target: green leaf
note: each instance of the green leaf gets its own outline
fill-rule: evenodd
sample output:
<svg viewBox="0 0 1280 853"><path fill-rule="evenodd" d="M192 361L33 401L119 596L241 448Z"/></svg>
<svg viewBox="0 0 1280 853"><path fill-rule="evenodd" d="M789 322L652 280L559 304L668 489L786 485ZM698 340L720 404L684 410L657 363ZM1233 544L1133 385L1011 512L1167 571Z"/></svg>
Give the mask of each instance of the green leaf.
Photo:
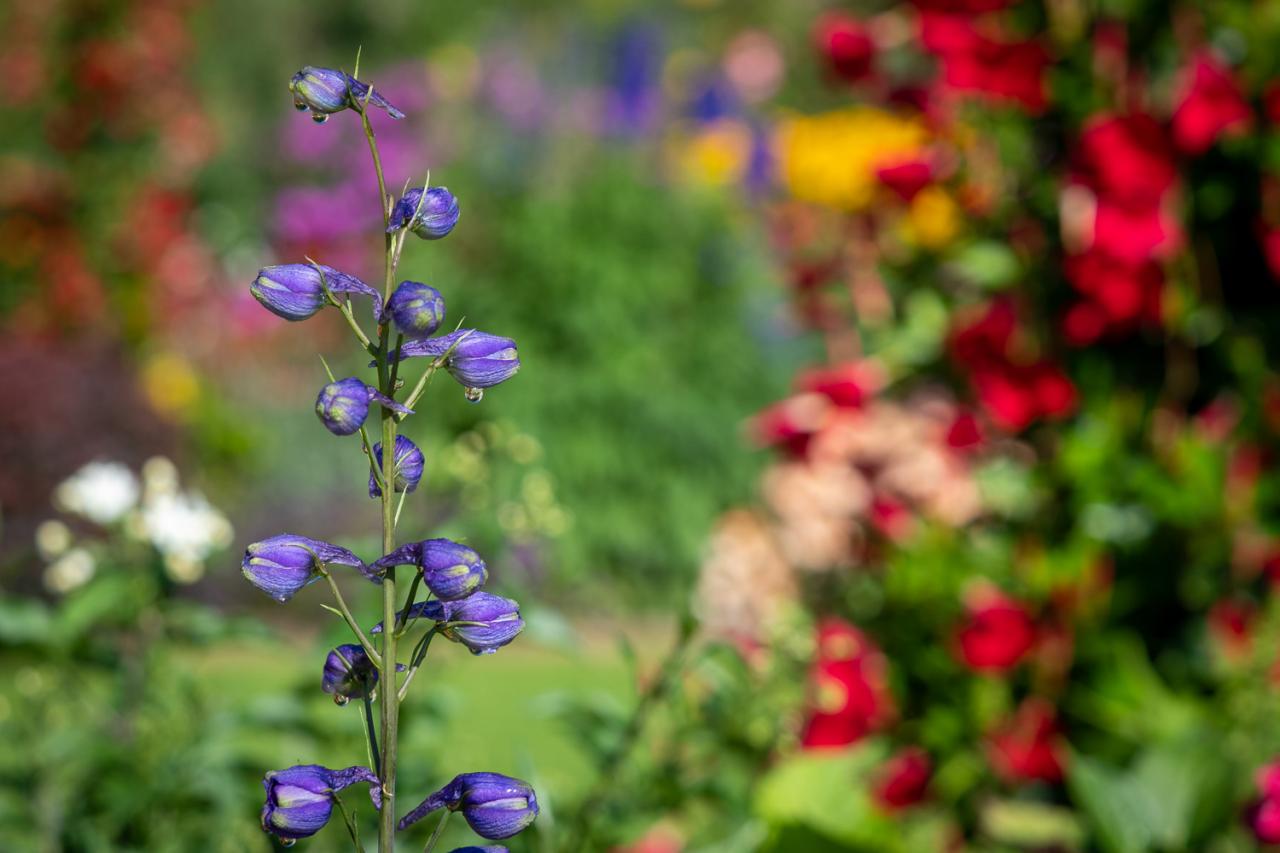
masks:
<svg viewBox="0 0 1280 853"><path fill-rule="evenodd" d="M1002 289L1015 283L1022 274L1021 266L1014 252L1004 244L993 241L978 241L968 245L953 258L948 265L949 270L967 282L986 289Z"/></svg>
<svg viewBox="0 0 1280 853"><path fill-rule="evenodd" d="M888 755L884 743L868 742L856 747L836 752L806 752L791 756L777 765L760 783L755 806L758 815L777 826L801 825L829 838L851 844L866 845L894 836L894 821L876 810L867 791L866 780Z"/></svg>

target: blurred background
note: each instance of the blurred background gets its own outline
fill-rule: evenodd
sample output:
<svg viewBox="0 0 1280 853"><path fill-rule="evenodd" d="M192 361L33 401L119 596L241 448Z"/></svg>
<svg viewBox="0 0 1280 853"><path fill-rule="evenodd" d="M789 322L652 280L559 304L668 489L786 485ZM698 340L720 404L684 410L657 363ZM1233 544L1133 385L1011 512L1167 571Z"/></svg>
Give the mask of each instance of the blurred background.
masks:
<svg viewBox="0 0 1280 853"><path fill-rule="evenodd" d="M510 843L518 851L1245 851L1280 842L1279 670L1280 482L1270 466L1280 442L1280 132L1280 5L1252 1L1036 0L542 2L536 5L145 0L11 0L0 15L0 711L0 850L272 850L258 823L263 772L297 763L363 764L359 710L336 707L318 688L325 652L347 638L316 587L281 608L244 583L237 568L245 544L288 530L375 554L378 518L359 447L321 430L310 411L328 359L340 376L364 370L336 311L293 326L262 310L247 289L260 267L309 257L376 282L382 254L375 179L356 117L346 112L319 126L293 110L287 80L303 65L354 68L409 116L374 115L390 188L430 178L460 198L463 218L446 241L409 244L401 275L438 287L458 320L518 340L523 371L473 405L450 383L435 383L411 428L428 461L424 485L406 505L401 538L458 537L487 557L493 587L522 601L527 632L491 658L434 651L430 686L405 707L401 792L414 801L464 770L496 770L531 780L545 807L535 829ZM306 843L321 851L350 847L337 822ZM373 587L347 586L360 612L375 612ZM445 842L470 843L459 820Z"/></svg>

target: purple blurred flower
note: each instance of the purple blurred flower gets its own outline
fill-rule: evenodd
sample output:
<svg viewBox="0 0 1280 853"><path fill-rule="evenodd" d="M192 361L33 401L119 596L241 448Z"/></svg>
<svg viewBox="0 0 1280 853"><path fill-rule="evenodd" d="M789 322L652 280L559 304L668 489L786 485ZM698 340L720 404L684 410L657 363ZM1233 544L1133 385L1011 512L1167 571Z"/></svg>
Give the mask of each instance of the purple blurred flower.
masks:
<svg viewBox="0 0 1280 853"><path fill-rule="evenodd" d="M388 233L407 227L421 238L431 240L442 238L450 233L457 224L460 213L459 204L455 196L443 187L430 187L424 192L422 188L408 189L397 202L393 209L387 229Z"/></svg>
<svg viewBox="0 0 1280 853"><path fill-rule="evenodd" d="M474 655L491 654L509 643L523 630L524 624L519 611L519 605L510 599L480 591L458 601L431 600L414 604L407 612L401 611L397 616L407 623L410 619L425 618L436 622L440 633L448 639L466 646ZM379 622L370 633L381 633L383 625Z"/></svg>
<svg viewBox="0 0 1280 853"><path fill-rule="evenodd" d="M404 114L368 85L339 70L306 66L292 77L289 86L294 96L294 106L300 111L310 110L314 121L324 123L330 114L350 108L360 110L366 102L386 111L392 118L399 119L404 118Z"/></svg>
<svg viewBox="0 0 1280 853"><path fill-rule="evenodd" d="M376 808L381 806L380 782L369 768L355 766L340 770L331 770L319 765L298 765L284 770L268 772L263 779L266 799L261 815L261 825L265 831L284 841L291 841L313 835L325 826L330 817L335 793L359 782L370 783L370 795Z"/></svg>
<svg viewBox="0 0 1280 853"><path fill-rule="evenodd" d="M422 452L411 440L399 433L395 438L394 481L394 492L412 492L417 488L423 473L425 460ZM369 494L371 498L381 497L382 491L375 475L371 470L369 480ZM374 447L375 458L381 472L382 456L382 445L379 441Z"/></svg>
<svg viewBox="0 0 1280 853"><path fill-rule="evenodd" d="M429 337L437 330L445 316L445 302L439 291L423 283L403 280L392 294L385 308L384 315L392 320L399 331L409 339L418 339Z"/></svg>
<svg viewBox="0 0 1280 853"><path fill-rule="evenodd" d="M423 580L436 598L446 601L455 601L469 596L484 584L488 576L486 564L472 548L443 538L436 538L404 545L371 564L370 571L381 573L391 566L416 565L422 572Z"/></svg>
<svg viewBox="0 0 1280 853"><path fill-rule="evenodd" d="M315 409L318 416L327 429L336 435L344 436L357 432L367 418L370 403L376 401L386 408L398 413L411 414L410 410L355 377L349 377L325 385L317 398Z"/></svg>
<svg viewBox="0 0 1280 853"><path fill-rule="evenodd" d="M519 833L533 823L540 811L534 790L529 784L515 778L496 773L481 772L460 774L443 788L432 794L399 821L398 828L402 830L440 808L461 811L471 828L478 834L487 839L504 839Z"/></svg>
<svg viewBox="0 0 1280 853"><path fill-rule="evenodd" d="M287 320L296 321L307 319L326 305L324 289L326 285L332 293L357 293L369 296L373 302L375 320L381 312L381 298L377 291L359 279L328 266L295 263L269 266L260 270L250 289L254 297L270 311Z"/></svg>
<svg viewBox="0 0 1280 853"><path fill-rule="evenodd" d="M291 534L281 534L265 540L251 544L246 549L242 562L242 574L254 585L278 601L285 602L302 588L319 577L318 570L325 565L342 565L355 567L372 580L380 581L369 574L368 567L349 550L318 540Z"/></svg>

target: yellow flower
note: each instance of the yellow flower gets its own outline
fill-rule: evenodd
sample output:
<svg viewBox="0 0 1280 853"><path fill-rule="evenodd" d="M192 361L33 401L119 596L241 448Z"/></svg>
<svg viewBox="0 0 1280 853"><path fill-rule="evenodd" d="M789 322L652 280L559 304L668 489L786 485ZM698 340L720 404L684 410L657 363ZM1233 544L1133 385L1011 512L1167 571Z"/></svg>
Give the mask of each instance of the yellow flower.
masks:
<svg viewBox="0 0 1280 853"><path fill-rule="evenodd" d="M689 138L681 141L676 152L677 164L680 171L690 181L716 186L724 186L739 180L745 169L751 153L752 140L749 128L738 120L722 119L706 126Z"/></svg>
<svg viewBox="0 0 1280 853"><path fill-rule="evenodd" d="M959 206L948 192L942 188L934 186L921 190L912 201L906 217L905 226L907 239L925 248L936 250L943 248L953 241L961 229L962 221Z"/></svg>
<svg viewBox="0 0 1280 853"><path fill-rule="evenodd" d="M162 353L154 356L145 363L142 370L142 383L145 394L157 411L174 418L182 418L196 402L199 395L199 379L190 363L180 355L173 353Z"/></svg>
<svg viewBox="0 0 1280 853"><path fill-rule="evenodd" d="M846 210L861 210L874 200L877 184L876 169L884 163L909 159L919 154L927 140L926 130L919 122L870 107L859 106L810 116L796 116L783 120L777 131L776 148L782 180L790 193L798 199Z"/></svg>

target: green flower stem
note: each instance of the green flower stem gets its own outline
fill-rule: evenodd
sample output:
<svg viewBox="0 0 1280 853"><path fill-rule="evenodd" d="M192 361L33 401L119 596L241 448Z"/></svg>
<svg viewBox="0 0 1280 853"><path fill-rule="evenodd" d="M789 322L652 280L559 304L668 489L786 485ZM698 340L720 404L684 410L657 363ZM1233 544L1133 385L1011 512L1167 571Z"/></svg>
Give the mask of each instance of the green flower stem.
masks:
<svg viewBox="0 0 1280 853"><path fill-rule="evenodd" d="M399 690L398 697L398 702L403 702L407 694L410 684L424 661L432 639L438 631L434 627L425 634L412 660L404 681Z"/></svg>
<svg viewBox="0 0 1280 853"><path fill-rule="evenodd" d="M353 632L373 664L381 670L382 659L353 616L335 580L323 566L319 570L320 574L326 579L335 597L338 607L337 611Z"/></svg>
<svg viewBox="0 0 1280 853"><path fill-rule="evenodd" d="M403 636L406 631L406 623L408 619L410 610L415 602L416 597L422 578L421 572L415 572L404 606L401 611L401 616L397 617L396 630L398 637Z"/></svg>
<svg viewBox="0 0 1280 853"><path fill-rule="evenodd" d="M371 699L368 690L362 701L366 726L366 738L370 761L376 775L381 779L381 756L379 749Z"/></svg>
<svg viewBox="0 0 1280 853"><path fill-rule="evenodd" d="M358 853L363 853L364 848L360 842L359 835L358 824L354 816L346 808L340 797L335 793L333 798L342 814L353 844L354 850Z"/></svg>
<svg viewBox="0 0 1280 853"><path fill-rule="evenodd" d="M452 810L446 809L443 813L441 819L434 830L425 847L423 853L431 853L434 849L443 832L449 818L452 814Z"/></svg>

